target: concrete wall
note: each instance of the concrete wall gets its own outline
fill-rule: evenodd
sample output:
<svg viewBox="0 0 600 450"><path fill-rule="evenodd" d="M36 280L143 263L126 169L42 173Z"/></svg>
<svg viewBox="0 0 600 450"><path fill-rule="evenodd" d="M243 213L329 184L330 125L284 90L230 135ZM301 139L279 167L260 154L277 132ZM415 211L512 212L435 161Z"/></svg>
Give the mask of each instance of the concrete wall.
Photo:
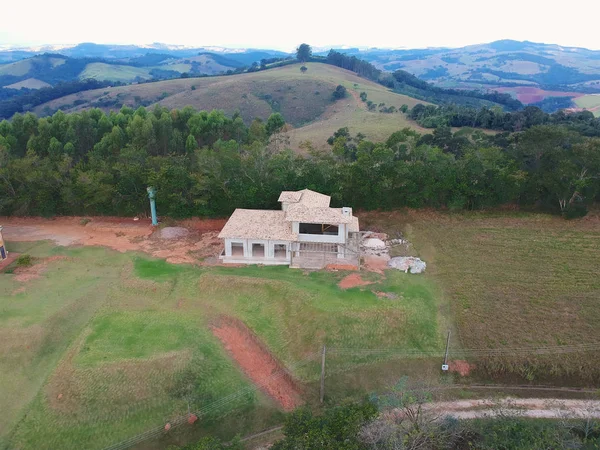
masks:
<svg viewBox="0 0 600 450"><path fill-rule="evenodd" d="M280 264L285 265L289 265L291 258L291 242L287 241L271 240L245 239L239 239L229 238L225 240L225 254L220 258L226 263L236 263L257 264L276 265ZM286 258L275 258L275 244L282 244L286 246ZM235 255L232 254L232 243L242 243L244 252L243 256ZM264 246L264 257L252 255L252 250L253 244L259 244Z"/></svg>
<svg viewBox="0 0 600 450"><path fill-rule="evenodd" d="M3 247L4 249L4 254L6 258L8 256L8 252L6 249L5 244L3 240L2 233L2 228L0 225L0 247ZM0 260L4 259L6 259L2 257L2 252L0 252Z"/></svg>

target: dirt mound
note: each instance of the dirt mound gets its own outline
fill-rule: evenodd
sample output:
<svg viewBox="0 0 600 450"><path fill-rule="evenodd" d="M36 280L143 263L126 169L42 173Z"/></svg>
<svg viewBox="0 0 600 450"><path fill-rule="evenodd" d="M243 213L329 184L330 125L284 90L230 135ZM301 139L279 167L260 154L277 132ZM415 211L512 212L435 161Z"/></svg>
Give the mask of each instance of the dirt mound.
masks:
<svg viewBox="0 0 600 450"><path fill-rule="evenodd" d="M278 362L261 341L241 322L233 318L223 317L212 328L213 334L220 339L228 353L240 366L246 375L262 390L279 404L286 411L292 410L303 403L301 399L299 390L291 375L282 364Z"/></svg>
<svg viewBox="0 0 600 450"><path fill-rule="evenodd" d="M347 289L359 286L368 285L374 282L363 280L359 273L353 273L343 278L337 285L342 289Z"/></svg>
<svg viewBox="0 0 600 450"><path fill-rule="evenodd" d="M462 376L468 376L471 370L475 368L475 366L463 360L455 360L453 361L449 361L448 368L449 372L454 372L459 374Z"/></svg>
<svg viewBox="0 0 600 450"><path fill-rule="evenodd" d="M164 227L153 234L155 234L158 238L163 239L177 239L187 237L190 233L188 229L183 227Z"/></svg>

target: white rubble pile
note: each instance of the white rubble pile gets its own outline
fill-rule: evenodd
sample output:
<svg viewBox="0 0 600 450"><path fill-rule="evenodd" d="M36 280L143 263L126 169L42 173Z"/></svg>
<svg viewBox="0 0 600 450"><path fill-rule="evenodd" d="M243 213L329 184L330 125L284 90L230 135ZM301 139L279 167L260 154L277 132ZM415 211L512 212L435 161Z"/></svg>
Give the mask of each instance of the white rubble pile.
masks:
<svg viewBox="0 0 600 450"><path fill-rule="evenodd" d="M185 228L181 227L164 227L158 231L158 237L162 239L176 239L188 236L189 234L189 230Z"/></svg>
<svg viewBox="0 0 600 450"><path fill-rule="evenodd" d="M363 240L361 244L362 250L364 254L369 255L374 255L381 256L389 253L389 248L383 240L374 237L370 237Z"/></svg>
<svg viewBox="0 0 600 450"><path fill-rule="evenodd" d="M406 273L410 272L411 273L416 274L424 272L426 268L426 263L419 258L415 257L393 257L388 262L388 266L395 269L402 270Z"/></svg>

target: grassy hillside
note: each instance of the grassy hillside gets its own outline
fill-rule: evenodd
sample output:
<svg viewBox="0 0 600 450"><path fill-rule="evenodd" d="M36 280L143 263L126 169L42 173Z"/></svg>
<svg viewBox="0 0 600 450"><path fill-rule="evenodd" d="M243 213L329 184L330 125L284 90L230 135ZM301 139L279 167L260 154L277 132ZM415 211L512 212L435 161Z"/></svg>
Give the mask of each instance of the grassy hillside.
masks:
<svg viewBox="0 0 600 450"><path fill-rule="evenodd" d="M27 74L30 70L32 65L32 60L28 59L27 60L23 60L3 65L0 65L0 75L23 76Z"/></svg>
<svg viewBox="0 0 600 450"><path fill-rule="evenodd" d="M150 78L149 70L146 68L140 68L123 65L117 65L102 63L89 63L78 77L81 79L93 78L101 81L106 80L127 82L131 82L137 78L146 79Z"/></svg>
<svg viewBox="0 0 600 450"><path fill-rule="evenodd" d="M27 79L10 85L4 86L5 88L18 89L24 88L31 89L40 89L44 87L50 87L51 85L43 81L33 78L29 78Z"/></svg>
<svg viewBox="0 0 600 450"><path fill-rule="evenodd" d="M573 48L556 45L506 40L452 49L386 50L349 51L358 57L365 59L381 69L389 71L401 69L440 86L453 88L457 87L487 89L511 85L539 87L553 90L558 89L562 91L600 92L600 52L581 48ZM584 84L587 90L579 90Z"/></svg>
<svg viewBox="0 0 600 450"><path fill-rule="evenodd" d="M280 410L268 396L251 388L249 380L227 354L225 348L211 332L211 324L225 316L242 320L306 388L306 401L316 400L313 387L319 380L319 360L306 357L318 351L322 343L342 348L384 348L422 351L443 349L443 338L440 334L437 290L430 280L401 273L389 274L387 278L370 276L377 283L366 289L341 290L336 284L345 274L334 272L305 273L283 267L259 267L237 268L176 266L159 261L97 248L56 248L44 243L13 244L9 250L29 253L47 266L28 281L13 274L0 274L1 287L6 294L0 319L0 377L3 381L0 424L0 447L32 449L42 448L85 449L102 448L152 428L158 428L189 410L206 410L195 430L208 428L227 435L257 431L281 421ZM335 382L335 390L341 397L360 388L361 382L395 382L401 375L382 366L391 356L355 354L328 358L328 374L353 374L347 380ZM372 290L392 292L402 301L381 300ZM362 380L361 369L367 366L378 375Z"/></svg>
<svg viewBox="0 0 600 450"><path fill-rule="evenodd" d="M410 107L422 102L406 96L393 93L381 85L359 77L352 72L329 65L309 62L307 73L301 73L299 64L259 72L219 77L180 79L88 91L66 96L38 106L33 112L42 114L60 109L67 111L75 111L97 106L106 111L117 110L123 105L134 107L145 105L150 108L156 104L169 108L182 108L186 106L207 110L220 109L231 115L238 110L247 123L255 118L267 119L272 112L281 112L288 123L295 127L290 133L292 147L296 149L301 141L309 140L318 146L324 145L327 138L340 127L348 126L352 133L363 132L368 138L379 140L387 138L391 133L407 126L419 128L399 113L369 112L359 97L360 92L366 92L369 100L398 108L404 104ZM348 89L347 98L333 102L331 96L339 83Z"/></svg>
<svg viewBox="0 0 600 450"><path fill-rule="evenodd" d="M579 97L574 99L574 103L580 108L584 108L592 112L596 117L600 117L600 95L595 94L593 95L587 95Z"/></svg>

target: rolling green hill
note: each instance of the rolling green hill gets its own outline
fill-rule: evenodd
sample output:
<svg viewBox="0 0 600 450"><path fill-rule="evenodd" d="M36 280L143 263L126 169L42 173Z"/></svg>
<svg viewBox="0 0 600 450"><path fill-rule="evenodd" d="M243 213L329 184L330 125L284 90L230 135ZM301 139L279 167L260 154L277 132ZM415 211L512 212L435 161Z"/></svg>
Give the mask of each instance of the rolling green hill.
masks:
<svg viewBox="0 0 600 450"><path fill-rule="evenodd" d="M329 65L318 63L307 63L307 73L301 73L299 64L258 72L219 77L179 79L86 91L59 98L39 106L33 111L41 115L48 114L60 109L66 112L98 107L106 111L119 109L124 105L132 107L160 105L172 109L191 106L199 110L220 109L231 115L237 110L247 123L257 117L264 120L274 112L280 112L292 129L289 133L292 147L298 148L301 141L309 140L317 146L324 146L327 138L340 127L349 127L352 134L361 132L374 140L385 140L391 133L407 126L419 128L416 124L407 120L403 114L369 111L359 97L361 92L367 93L367 98L375 103L398 108L405 104L411 107L418 103L424 103L410 97L394 93L383 86L360 77L352 72ZM338 84L347 88L347 98L332 102L332 94Z"/></svg>

